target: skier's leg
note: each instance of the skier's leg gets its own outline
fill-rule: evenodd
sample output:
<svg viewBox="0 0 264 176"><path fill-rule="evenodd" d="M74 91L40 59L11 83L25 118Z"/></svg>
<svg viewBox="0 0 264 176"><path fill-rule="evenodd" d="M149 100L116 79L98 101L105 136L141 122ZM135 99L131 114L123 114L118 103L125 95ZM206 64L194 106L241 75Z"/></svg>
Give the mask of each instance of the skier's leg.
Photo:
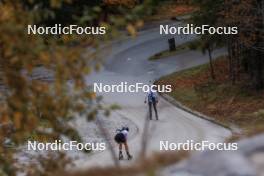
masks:
<svg viewBox="0 0 264 176"><path fill-rule="evenodd" d="M128 145L126 141L124 144L125 145L125 149L127 154L128 160L132 159L132 155L130 155Z"/></svg>
<svg viewBox="0 0 264 176"><path fill-rule="evenodd" d="M156 107L157 103L155 102L153 102L154 111L155 111L156 120L158 120L157 105Z"/></svg>
<svg viewBox="0 0 264 176"><path fill-rule="evenodd" d="M119 160L122 160L123 159L122 148L122 143L119 143Z"/></svg>
<svg viewBox="0 0 264 176"><path fill-rule="evenodd" d="M151 121L152 119L152 103L150 102L148 103L149 107L149 115Z"/></svg>

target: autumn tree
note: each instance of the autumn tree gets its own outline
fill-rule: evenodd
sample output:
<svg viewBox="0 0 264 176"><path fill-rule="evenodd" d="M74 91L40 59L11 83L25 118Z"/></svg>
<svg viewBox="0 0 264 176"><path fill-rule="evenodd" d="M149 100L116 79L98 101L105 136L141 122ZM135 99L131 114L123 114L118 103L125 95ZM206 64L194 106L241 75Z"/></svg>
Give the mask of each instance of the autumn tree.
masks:
<svg viewBox="0 0 264 176"><path fill-rule="evenodd" d="M264 17L263 12L263 0L246 0L244 1L225 1L225 7L222 12L223 20L219 20L224 23L222 24L237 26L239 30L239 35L227 38L228 44L228 50L229 54L230 66L232 82L235 82L239 75L239 70L241 70L241 62L244 66L244 69L249 75L251 79L250 81L251 85L257 89L264 89L263 56L264 49L263 40L264 35L263 30L263 21Z"/></svg>
<svg viewBox="0 0 264 176"><path fill-rule="evenodd" d="M230 27L234 26L238 28L238 35L201 35L199 46L201 47L206 46L209 56L211 59L209 50L213 46L219 47L225 45L228 51L229 69L229 77L233 85L239 80L242 69L242 64L244 67L244 71L246 71L250 77L249 83L257 89L263 89L264 85L263 60L263 49L264 51L263 42L263 0L226 1L224 0L211 1L205 0L195 0L192 2L200 8L192 15L192 21L197 25L208 24L213 27L222 26ZM211 75L213 79L214 68L210 59Z"/></svg>
<svg viewBox="0 0 264 176"><path fill-rule="evenodd" d="M99 42L107 39L112 36L116 27L129 25L129 31L136 31L138 17L137 12L143 13L145 7L140 7L126 11L121 9L122 15L115 15L107 20L102 19L105 5L102 1L88 1L52 0L48 1L34 0L25 0L21 1L13 0L2 0L0 4L0 50L1 93L0 110L0 175L15 175L16 171L14 164L13 154L17 152L18 147L24 144L27 139L31 138L42 141L51 141L55 139L59 139L63 135L75 140L81 140L75 128L67 123L78 114L84 114L90 119L94 118L99 111L105 111L107 115L109 111L112 107L105 107L101 105L100 100L89 88L85 81L85 76L93 71L97 71L102 61L96 53L99 48ZM82 25L92 25L105 26L108 32L106 36L82 35L28 35L26 29L28 24L36 24L42 26L47 26L57 23L65 25L72 23Z"/></svg>
<svg viewBox="0 0 264 176"><path fill-rule="evenodd" d="M193 13L191 20L196 26L201 26L205 24L215 27L219 26L218 25L217 20L219 17L219 13L223 4L223 0L209 1L211 0L194 0L193 3L194 5L199 7L199 9ZM203 53L207 52L208 53L210 68L211 77L214 81L215 77L215 73L213 63L212 53L214 49L220 46L222 46L223 41L221 37L217 34L212 34L206 33L208 34L203 34L199 36L199 40L198 41L193 43L191 47L191 48L195 49L197 48L202 49Z"/></svg>

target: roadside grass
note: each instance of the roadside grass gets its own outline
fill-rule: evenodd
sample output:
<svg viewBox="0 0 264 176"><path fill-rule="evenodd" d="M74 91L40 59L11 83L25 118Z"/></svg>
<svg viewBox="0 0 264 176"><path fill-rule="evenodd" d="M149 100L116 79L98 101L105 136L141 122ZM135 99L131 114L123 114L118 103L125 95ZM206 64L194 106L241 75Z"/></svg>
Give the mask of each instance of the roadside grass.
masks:
<svg viewBox="0 0 264 176"><path fill-rule="evenodd" d="M210 74L209 65L207 64L196 67L171 74L161 78L161 79L156 82L163 85L168 84L172 84L172 92L168 94L178 101L190 108L213 118L219 123L230 126L236 126L242 129L242 133L239 137L250 136L264 131L264 91L260 92L257 92L251 89L246 83L248 78L243 74L238 82L234 85L231 84L228 77L228 60L224 55L214 60L216 80L210 80Z"/></svg>
<svg viewBox="0 0 264 176"><path fill-rule="evenodd" d="M150 57L148 60L157 60L166 58L171 56L175 56L175 55L185 51L189 50L189 48L190 44L194 41L190 42L188 42L181 44L177 46L176 45L176 50L173 51L167 50L160 52Z"/></svg>

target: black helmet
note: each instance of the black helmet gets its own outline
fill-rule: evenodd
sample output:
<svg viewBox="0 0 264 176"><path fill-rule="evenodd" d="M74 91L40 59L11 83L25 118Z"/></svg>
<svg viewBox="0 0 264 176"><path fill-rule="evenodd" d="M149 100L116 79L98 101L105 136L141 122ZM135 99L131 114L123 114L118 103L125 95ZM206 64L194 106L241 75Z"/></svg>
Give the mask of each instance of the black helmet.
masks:
<svg viewBox="0 0 264 176"><path fill-rule="evenodd" d="M127 127L122 127L122 131L123 130L129 131L129 128Z"/></svg>

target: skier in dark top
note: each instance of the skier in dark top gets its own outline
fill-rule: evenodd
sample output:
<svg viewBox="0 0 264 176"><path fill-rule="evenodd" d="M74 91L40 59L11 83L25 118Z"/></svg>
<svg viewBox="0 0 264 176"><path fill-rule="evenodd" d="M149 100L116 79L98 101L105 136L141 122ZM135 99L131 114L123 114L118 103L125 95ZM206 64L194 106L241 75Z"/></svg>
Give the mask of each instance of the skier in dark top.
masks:
<svg viewBox="0 0 264 176"><path fill-rule="evenodd" d="M145 98L144 104L145 103L149 102L148 103L149 109L149 115L151 121L152 119L152 105L153 107L155 112L156 120L158 120L157 105L158 101L158 97L156 91L150 90L147 94Z"/></svg>
<svg viewBox="0 0 264 176"><path fill-rule="evenodd" d="M124 158L123 155L122 150L122 146L124 145L127 156L128 161L129 160L132 159L132 155L130 155L128 146L127 141L127 137L129 132L129 128L127 127L123 127L122 129L118 129L114 139L115 139L115 140L119 145L119 160L122 160Z"/></svg>

